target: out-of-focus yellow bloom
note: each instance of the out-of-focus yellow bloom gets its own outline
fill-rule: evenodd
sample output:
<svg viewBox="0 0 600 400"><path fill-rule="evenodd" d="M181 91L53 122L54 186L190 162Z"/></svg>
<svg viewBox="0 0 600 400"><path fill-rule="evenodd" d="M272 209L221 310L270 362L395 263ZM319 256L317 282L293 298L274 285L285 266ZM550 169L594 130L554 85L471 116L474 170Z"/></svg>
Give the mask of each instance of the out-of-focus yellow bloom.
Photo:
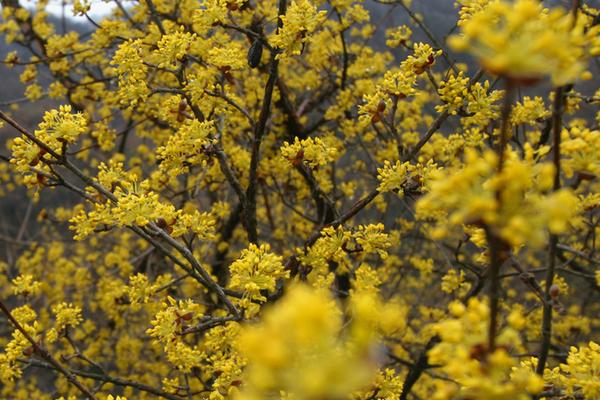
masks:
<svg viewBox="0 0 600 400"><path fill-rule="evenodd" d="M449 39L449 43L454 49L467 51L477 57L486 69L493 73L505 76L518 81L526 82L549 76L555 85L563 85L577 80L585 70L588 58L600 53L600 26L596 25L588 27L588 19L581 14L574 25L572 15L559 8L548 10L544 8L541 2L534 0L517 0L513 2L505 1L492 2L466 20L461 21L461 34L453 36Z"/></svg>
<svg viewBox="0 0 600 400"><path fill-rule="evenodd" d="M585 128L574 127L562 131L562 135L561 151L564 155L564 159L562 162L566 177L571 177L577 173L583 179L591 179L600 176L600 129L592 130Z"/></svg>
<svg viewBox="0 0 600 400"><path fill-rule="evenodd" d="M41 282L36 281L33 276L29 274L20 275L12 280L14 294L21 294L25 296L34 296L39 293L41 284Z"/></svg>
<svg viewBox="0 0 600 400"><path fill-rule="evenodd" d="M353 392L369 384L375 375L377 363L376 330L382 323L401 322L403 316L391 311L384 315L376 300L372 299L368 293L357 294L351 307L353 317L348 330L344 329L342 315L336 303L323 291L297 285L290 287L283 299L264 313L261 324L245 329L239 340L240 351L248 358L248 364L244 381L245 385L237 399L262 399L284 392L296 399L336 398L346 398Z"/></svg>
<svg viewBox="0 0 600 400"><path fill-rule="evenodd" d="M386 30L386 35L387 39L386 41L386 45L393 48L396 47L405 46L409 45L409 40L412 34L412 30L407 25L403 25L396 28Z"/></svg>
<svg viewBox="0 0 600 400"><path fill-rule="evenodd" d="M442 341L429 351L429 363L441 365L441 370L458 383L443 383L444 389L440 388L433 398L439 400L458 398L468 398L509 400L513 399L524 400L529 399L531 394L539 393L543 387L543 380L532 369L519 365L518 361L508 353L509 349L517 351L523 347L517 331L510 327L506 327L501 330L497 339L498 347L490 352L487 348L487 340L489 317L489 309L486 303L472 297L466 306L458 301L450 303L449 308L451 317L434 325L433 328ZM487 368L482 368L482 363Z"/></svg>
<svg viewBox="0 0 600 400"><path fill-rule="evenodd" d="M548 163L533 164L530 160L521 160L514 153L510 153L504 169L500 175L496 174L497 158L494 152L488 151L481 155L472 149L466 149L465 164L457 168L437 171L431 179L430 190L417 204L417 212L421 217L434 218L439 221L438 229L433 234L444 236L449 226L475 225L482 227L487 227L513 246L527 244L535 247L543 244L548 230L553 233L564 232L575 217L577 208L577 199L568 189L546 194L552 183L553 166Z"/></svg>
<svg viewBox="0 0 600 400"><path fill-rule="evenodd" d="M470 283L465 281L465 276L464 271L461 270L459 274L455 269L451 269L447 274L442 277L441 290L447 293L452 293L457 292L457 295L461 297L465 295L471 287Z"/></svg>

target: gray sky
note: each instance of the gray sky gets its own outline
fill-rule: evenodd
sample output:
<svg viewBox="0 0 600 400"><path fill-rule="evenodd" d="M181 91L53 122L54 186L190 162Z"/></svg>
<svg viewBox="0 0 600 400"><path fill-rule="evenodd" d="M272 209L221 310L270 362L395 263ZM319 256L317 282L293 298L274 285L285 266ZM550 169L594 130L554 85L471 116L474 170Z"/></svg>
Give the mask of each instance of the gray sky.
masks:
<svg viewBox="0 0 600 400"><path fill-rule="evenodd" d="M89 14L95 21L110 13L113 7L113 3L107 3L101 0L90 0L91 8ZM55 15L60 16L62 12L62 0L50 0L47 9L47 11ZM73 16L72 10L72 6L67 5L65 9L65 15L75 20L80 20L84 21L86 17L80 16ZM20 4L29 9L34 8L37 2L34 0L19 0Z"/></svg>

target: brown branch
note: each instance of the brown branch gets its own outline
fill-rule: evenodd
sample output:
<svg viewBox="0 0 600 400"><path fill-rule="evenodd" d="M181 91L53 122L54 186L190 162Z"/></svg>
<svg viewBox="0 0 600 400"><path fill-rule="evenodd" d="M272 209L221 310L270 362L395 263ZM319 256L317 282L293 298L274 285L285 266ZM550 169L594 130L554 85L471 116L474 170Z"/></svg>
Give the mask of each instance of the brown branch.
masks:
<svg viewBox="0 0 600 400"><path fill-rule="evenodd" d="M495 342L498 325L498 321L500 294L500 282L499 275L501 267L506 258L504 253L507 246L503 239L499 237L492 227L486 226L485 230L489 251L489 271L488 275L489 287L488 293L489 299L490 316L488 336L488 352L493 352L495 348ZM501 113L501 119L502 119L499 142L497 147L498 163L496 174L499 176L502 172L504 164L504 156L510 125L510 115L515 89L514 83L507 79L504 101ZM501 209L502 187L496 191L496 196L497 208Z"/></svg>
<svg viewBox="0 0 600 400"><path fill-rule="evenodd" d="M146 3L148 7L150 14L151 18L153 21L157 26L161 34L165 36L166 32L159 17L156 9L154 5L152 0L146 0Z"/></svg>
<svg viewBox="0 0 600 400"><path fill-rule="evenodd" d="M557 244L557 248L566 252L571 253L579 257L584 259L589 262L598 265L600 265L600 260L594 258L589 256L583 252L566 245L562 244Z"/></svg>
<svg viewBox="0 0 600 400"><path fill-rule="evenodd" d="M257 178L260 155L260 148L263 137L265 133L267 121L270 114L270 109L273 91L278 77L278 66L279 62L278 57L279 52L275 51L271 53L269 76L265 87L262 106L256 126L253 140L249 176L249 181L246 193L246 203L244 209L246 228L248 235L248 240L252 243L258 243L256 207ZM286 14L287 0L279 0L278 19L277 30L281 29L283 25L283 21L280 17Z"/></svg>
<svg viewBox="0 0 600 400"><path fill-rule="evenodd" d="M428 353L434 346L440 342L440 338L437 336L433 336L427 343L424 348L419 355L417 360L410 369L404 381L402 390L399 400L406 400L412 388L422 374L425 370L431 367L428 362Z"/></svg>
<svg viewBox="0 0 600 400"><path fill-rule="evenodd" d="M207 318L196 325L191 327L186 328L179 334L184 335L195 333L202 333L217 326L223 325L229 322L234 321L238 321L242 318L238 317L227 316L229 317L211 317Z"/></svg>
<svg viewBox="0 0 600 400"><path fill-rule="evenodd" d="M218 159L221 170L232 187L237 195L241 204L244 205L246 204L246 194L241 185L230 165L226 153L221 149L217 149L214 153Z"/></svg>
<svg viewBox="0 0 600 400"><path fill-rule="evenodd" d="M555 274L556 261L558 245L558 234L550 234L548 268L546 272L545 293L545 303L543 308L542 323L542 341L539 353L540 354L536 370L538 374L543 375L551 343L552 327L552 314L553 312L551 294L550 294ZM552 122L553 138L553 154L554 174L553 191L558 191L560 188L560 176L561 170L560 153L562 122L562 114L564 110L565 91L565 87L559 87L556 91L553 106Z"/></svg>

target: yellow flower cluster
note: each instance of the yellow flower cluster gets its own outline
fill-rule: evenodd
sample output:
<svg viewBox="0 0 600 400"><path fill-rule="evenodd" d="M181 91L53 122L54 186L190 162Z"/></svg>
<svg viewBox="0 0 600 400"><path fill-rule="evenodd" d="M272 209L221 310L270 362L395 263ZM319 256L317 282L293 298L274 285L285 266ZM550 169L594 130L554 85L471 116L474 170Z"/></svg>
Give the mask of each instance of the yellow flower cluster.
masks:
<svg viewBox="0 0 600 400"><path fill-rule="evenodd" d="M251 300L263 302L267 300L261 291L271 292L275 290L277 281L289 277L289 272L284 269L281 257L270 252L270 247L267 243L259 246L251 244L247 249L243 250L239 258L230 266L231 278L229 285L231 289L240 291L244 294L244 298L242 302L245 308L251 308L250 312L255 309L251 304Z"/></svg>
<svg viewBox="0 0 600 400"><path fill-rule="evenodd" d="M303 265L311 271L310 278L320 285L326 284L332 277L329 268L329 263L334 263L337 267L337 271L344 272L351 270L355 257L362 261L372 254L376 254L384 260L387 256L387 250L391 245L389 235L385 233L383 224L370 224L368 225L360 225L351 231L346 230L341 227L337 228L330 227L324 228L321 232L321 236L307 251L298 249L299 259Z"/></svg>
<svg viewBox="0 0 600 400"><path fill-rule="evenodd" d="M581 179L591 179L600 176L600 130L591 130L587 128L574 127L562 131L562 151L565 155L565 159L562 163L566 176L570 178L577 173Z"/></svg>
<svg viewBox="0 0 600 400"><path fill-rule="evenodd" d="M69 105L63 105L58 108L45 113L43 119L38 128L34 133L35 137L46 145L52 150L60 154L64 145L74 143L81 135L87 131L87 117L81 113L72 113L72 107ZM12 147L13 151L13 161L22 172L27 171L26 165L31 166L36 166L45 153L45 150L40 148L28 138L22 137L15 139Z"/></svg>
<svg viewBox="0 0 600 400"><path fill-rule="evenodd" d="M489 4L494 2L498 0L456 0L455 5L459 10L459 17L457 25L462 26L476 14L480 12L486 8Z"/></svg>
<svg viewBox="0 0 600 400"><path fill-rule="evenodd" d="M91 7L90 1L88 0L73 0L73 15L83 15L89 11Z"/></svg>
<svg viewBox="0 0 600 400"><path fill-rule="evenodd" d="M232 10L236 10L244 4L245 0L204 0L201 8L194 7L194 12L193 19L195 30L202 34L206 33L210 28L219 23L225 22L228 15L228 11Z"/></svg>
<svg viewBox="0 0 600 400"><path fill-rule="evenodd" d="M212 142L211 139L215 131L214 124L210 121L201 122L195 119L182 123L177 132L169 137L167 143L157 149L157 157L160 162L160 170L173 176L179 175L188 171L190 167L200 165L206 160L206 153Z"/></svg>
<svg viewBox="0 0 600 400"><path fill-rule="evenodd" d="M336 147L332 146L321 138L309 138L300 140L297 136L292 144L285 142L281 148L281 153L283 157L294 166L305 163L312 169L327 165L328 164L335 161L338 157L338 152Z"/></svg>
<svg viewBox="0 0 600 400"><path fill-rule="evenodd" d="M119 227L139 225L137 226L145 226L152 222L157 224L158 228L164 229L174 237L178 237L190 231L196 233L201 240L214 240L214 227L217 221L210 213L194 210L190 212L175 208L172 204L162 202L157 193L149 190L149 181L137 182L135 174L127 173L122 170L122 164L114 163L109 166L102 165L97 179L108 190L112 191L116 199L114 203L109 201L93 203L93 210L88 212L82 208L69 220L71 224L70 229L75 231L74 239L82 240L98 229L104 230L109 229L113 226ZM122 178L127 180L118 180Z"/></svg>
<svg viewBox="0 0 600 400"><path fill-rule="evenodd" d="M56 341L60 336L64 335L66 329L69 328L78 326L82 320L80 308L66 303L61 303L51 308L56 320L54 327L49 330L46 335L47 341L51 343Z"/></svg>
<svg viewBox="0 0 600 400"><path fill-rule="evenodd" d="M535 126L538 123L549 117L551 113L548 111L542 98L537 96L533 98L525 96L522 101L518 102L512 107L510 119L513 125L526 124Z"/></svg>
<svg viewBox="0 0 600 400"><path fill-rule="evenodd" d="M375 374L378 361L376 342L378 337L373 336L373 327L390 324L397 328L399 315L396 308L382 313L375 300L371 299L368 294L358 295L351 307L353 318L349 327L345 329L339 307L325 292L298 285L289 288L283 300L264 313L261 323L244 330L239 341L239 349L249 359L244 379L246 384L237 399L261 399L280 394L301 399L332 398L347 398L353 391L368 385Z"/></svg>
<svg viewBox="0 0 600 400"><path fill-rule="evenodd" d="M413 47L413 54L403 61L401 67L406 70L411 69L418 75L422 74L428 69L432 67L435 61L435 58L442 54L442 50L434 50L428 43L415 43Z"/></svg>
<svg viewBox="0 0 600 400"><path fill-rule="evenodd" d="M412 70L406 70L402 69L395 71L387 71L384 75L382 88L387 94L396 96L400 99L402 99L415 94L416 76Z"/></svg>
<svg viewBox="0 0 600 400"><path fill-rule="evenodd" d="M112 65L116 65L119 76L119 98L122 105L129 106L133 106L146 99L150 93L150 88L148 87L146 79L148 68L144 62L142 48L143 44L141 40L131 40L121 44L115 54L111 62Z"/></svg>
<svg viewBox="0 0 600 400"><path fill-rule="evenodd" d="M471 287L470 283L465 281L465 276L464 271L461 270L459 274L455 269L451 269L447 274L442 277L441 289L446 293L452 293L456 292L459 297L462 297L467 294Z"/></svg>
<svg viewBox="0 0 600 400"><path fill-rule="evenodd" d="M367 92L363 94L363 104L360 104L358 110L359 116L359 120L362 124L375 123L382 121L389 112L390 104L396 103L396 107L398 106L397 102L411 96L416 95L416 87L418 77L431 68L435 62L435 57L442 54L441 50L436 51L429 45L425 43L415 43L413 47L413 53L400 63L400 67L388 70L384 74L382 82Z"/></svg>
<svg viewBox="0 0 600 400"><path fill-rule="evenodd" d="M435 171L431 179L430 190L417 204L417 213L423 217L437 216L439 224L435 234L443 237L450 226L474 225L488 228L515 247L525 244L536 246L543 245L547 230L553 233L564 232L576 216L577 199L567 188L547 195L546 193L552 186L553 166L547 163L532 164L533 153L524 161L511 152L505 166L500 175L496 174L498 160L496 154L489 151L481 154L472 149L466 149L464 166L452 169Z"/></svg>
<svg viewBox="0 0 600 400"><path fill-rule="evenodd" d="M297 55L301 54L304 44L309 40L309 35L313 33L325 19L326 11L317 11L317 8L308 0L293 0L288 7L285 15L280 16L283 26L272 38L272 45L282 50L280 55L289 56Z"/></svg>
<svg viewBox="0 0 600 400"><path fill-rule="evenodd" d="M495 399L510 399L525 400L542 391L544 384L542 378L529 368L519 365L518 361L509 354L509 350L518 351L523 348L516 327L524 317L515 312L507 318L508 325L498 335L498 347L491 352L487 347L487 339L489 312L487 304L472 297L466 306L457 301L449 304L450 318L434 325L433 330L442 340L429 353L429 363L441 365L440 370L457 383L440 382L432 399L438 400L460 398ZM482 368L482 362L486 367Z"/></svg>
<svg viewBox="0 0 600 400"><path fill-rule="evenodd" d="M383 168L377 168L378 175L378 179L380 182L378 189L381 193L392 191L398 191L404 187L410 177L409 171L412 165L408 162L402 163L398 160L393 166L389 160L385 160Z"/></svg>
<svg viewBox="0 0 600 400"><path fill-rule="evenodd" d="M385 159L383 167L377 169L379 183L378 190L383 193L391 191L404 194L406 192L420 192L426 186L430 176L437 167L431 160L425 165L419 163L415 165L408 162L403 163L398 161L394 164Z"/></svg>
<svg viewBox="0 0 600 400"><path fill-rule="evenodd" d="M158 288L158 286L156 283L152 284L146 275L139 273L135 275L130 277L129 288L128 293L132 306L134 306L137 304L143 304L147 303Z"/></svg>
<svg viewBox="0 0 600 400"><path fill-rule="evenodd" d="M188 345L181 334L184 329L200 322L204 311L202 306L189 300L185 301L177 301L169 296L166 302L161 302L161 309L154 317L151 323L154 326L145 332L154 339L154 343L162 346L168 361L181 371L188 372L195 366L199 365L202 361L201 352L197 347Z"/></svg>
<svg viewBox="0 0 600 400"><path fill-rule="evenodd" d="M192 43L195 39L195 35L184 31L182 27L179 31L165 35L158 41L157 46L158 47L153 53L157 63L158 67L164 67L171 68L176 66L177 62L187 54Z"/></svg>
<svg viewBox="0 0 600 400"><path fill-rule="evenodd" d="M504 91L498 90L490 90L490 84L487 80L482 83L478 82L474 83L470 88L466 97L465 116L461 118L462 125L466 127L474 126L485 127L492 121L499 117L499 105L496 103L504 96Z"/></svg>
<svg viewBox="0 0 600 400"><path fill-rule="evenodd" d="M558 388L565 389L567 396L576 397L582 396L587 399L592 399L600 396L600 379L598 375L598 366L600 362L600 345L592 341L578 348L573 346L571 347L565 363L561 363L558 367L545 371L544 376L548 378Z"/></svg>
<svg viewBox="0 0 600 400"><path fill-rule="evenodd" d="M12 339L4 345L4 352L0 354L0 382L6 384L22 376L22 371L17 364L18 360L25 355L30 355L33 353L30 342L26 338L19 330L12 331ZM27 305L12 309L12 316L18 321L28 334L36 339L41 330L38 322L36 321L37 315L35 311Z"/></svg>
<svg viewBox="0 0 600 400"><path fill-rule="evenodd" d="M47 163L52 157L47 155L48 149L54 152L59 156L63 154L68 145L74 143L88 128L86 115L79 113L72 113L71 105L63 105L58 108L45 113L42 121L34 132L35 138L46 145L46 148L39 147L34 141L25 136L18 137L12 142L11 149L13 156L10 161L15 166L17 171L24 175L24 183L30 187L34 187L45 183L47 177L51 172Z"/></svg>
<svg viewBox="0 0 600 400"><path fill-rule="evenodd" d="M438 92L442 101L444 104L436 107L436 111L440 112L449 111L451 115L455 115L462 105L468 93L467 85L469 81L469 79L465 77L463 71L460 71L457 77L453 73L444 81L440 83Z"/></svg>
<svg viewBox="0 0 600 400"><path fill-rule="evenodd" d="M34 280L34 277L30 274L22 274L12 280L14 294L20 294L24 296L33 296L37 295L40 291L41 282Z"/></svg>
<svg viewBox="0 0 600 400"><path fill-rule="evenodd" d="M400 399L483 400L599 398L597 331L600 307L594 296L600 279L597 251L600 204L600 113L597 109L600 93L585 70L599 48L600 11L586 3L567 11L536 0L455 0L456 12L445 21L452 31L440 33L428 8L409 0L380 2L376 11L363 0L157 0L113 3L113 11L100 19L88 15L91 31L79 34L71 23L57 29L46 0L29 7L1 7L0 36L12 45L3 62L24 88L1 105L0 124L10 152L0 150L0 210L17 209L0 218L0 314L13 314L17 324L0 315L0 399L76 400L84 393L70 374L99 400L171 398L343 400ZM387 28L377 14L402 8L408 14L405 24ZM30 101L47 98L68 103L46 113ZM69 0L65 9L87 14L90 0ZM31 134L25 127L39 110L41 124ZM546 77L553 87L523 88ZM472 53L463 64L451 48ZM21 328L28 332L40 350L23 337Z"/></svg>
<svg viewBox="0 0 600 400"><path fill-rule="evenodd" d="M492 2L483 9L462 22L461 30L463 34L452 36L448 41L454 49L467 51L474 55L490 72L508 77L518 81L527 83L547 76L551 77L554 85L563 85L577 80L585 70L587 57L594 56L600 52L600 26L596 25L590 29L586 28L586 16L580 16L574 23L572 15L560 9L546 10L540 2L535 0L515 0L514 2L506 1Z"/></svg>
<svg viewBox="0 0 600 400"><path fill-rule="evenodd" d="M391 29L386 30L386 35L387 39L386 41L386 45L393 48L403 46L409 46L409 40L412 34L412 30L407 25L401 25L401 26Z"/></svg>

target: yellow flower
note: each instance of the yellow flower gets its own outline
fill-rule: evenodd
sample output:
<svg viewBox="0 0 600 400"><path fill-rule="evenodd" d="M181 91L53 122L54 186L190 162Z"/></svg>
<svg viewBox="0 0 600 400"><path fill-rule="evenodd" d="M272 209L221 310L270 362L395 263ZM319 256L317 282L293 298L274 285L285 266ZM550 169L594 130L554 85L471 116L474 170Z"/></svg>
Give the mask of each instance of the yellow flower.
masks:
<svg viewBox="0 0 600 400"><path fill-rule="evenodd" d="M562 135L561 151L565 158L562 163L566 176L570 178L576 173L583 179L590 179L600 176L600 129L592 130L585 128L574 127L572 128L563 130Z"/></svg>
<svg viewBox="0 0 600 400"><path fill-rule="evenodd" d="M214 125L211 121L201 122L195 119L190 121L186 121L175 134L170 136L166 144L157 148L157 157L160 161L160 169L170 175L178 175L188 171L190 166L197 165L201 165L206 159L206 151L211 142L211 138L215 130Z"/></svg>
<svg viewBox="0 0 600 400"><path fill-rule="evenodd" d="M459 274L455 269L451 269L447 274L442 277L441 290L447 293L452 293L458 290L458 296L462 296L466 294L471 286L469 282L465 282L464 271L461 270Z"/></svg>
<svg viewBox="0 0 600 400"><path fill-rule="evenodd" d="M12 331L12 339L4 344L4 352L0 354L0 382L7 384L22 376L22 371L16 362L26 354L31 354L31 344L23 334L18 330ZM37 321L34 320L37 318L36 312L26 305L13 309L11 313L14 318L19 322L26 332L34 338L37 338L40 328Z"/></svg>

